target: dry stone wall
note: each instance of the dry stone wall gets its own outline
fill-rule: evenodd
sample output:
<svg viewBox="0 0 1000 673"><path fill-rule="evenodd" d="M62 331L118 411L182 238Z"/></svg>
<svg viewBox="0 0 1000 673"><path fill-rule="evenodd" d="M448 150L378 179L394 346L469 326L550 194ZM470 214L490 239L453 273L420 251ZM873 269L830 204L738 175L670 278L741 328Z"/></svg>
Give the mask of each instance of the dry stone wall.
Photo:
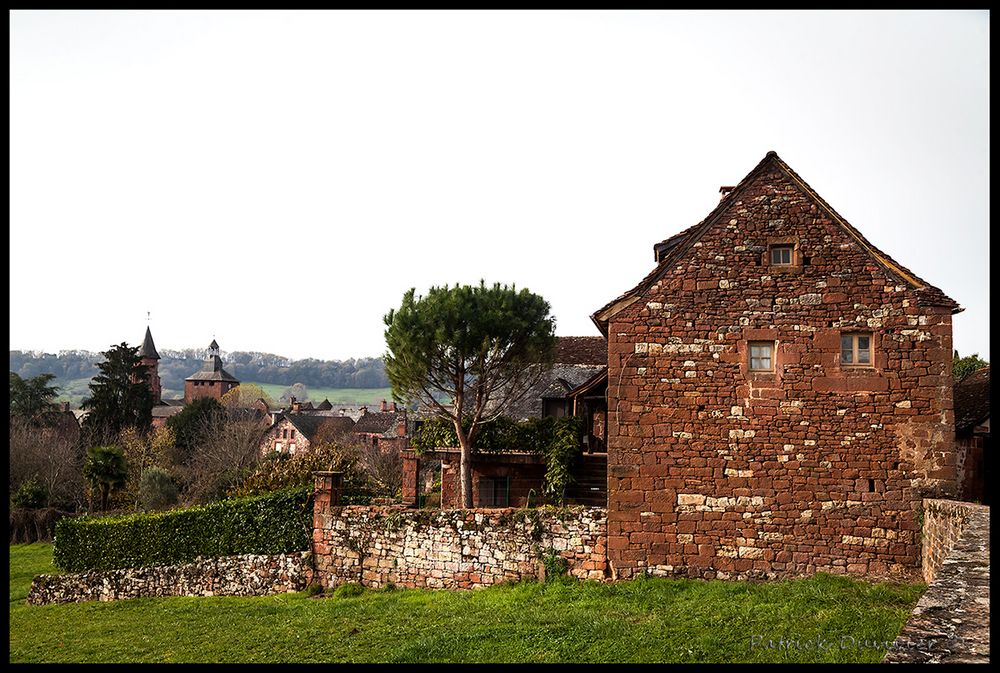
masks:
<svg viewBox="0 0 1000 673"><path fill-rule="evenodd" d="M317 582L328 587L355 581L374 588L392 584L403 587L466 589L541 576L545 557L564 559L569 573L583 579L605 579L607 511L602 508L435 510L408 510L396 507L329 506L318 497L314 520L313 550Z"/></svg>
<svg viewBox="0 0 1000 673"><path fill-rule="evenodd" d="M258 596L303 590L311 578L311 571L308 552L278 555L246 555L200 560L188 564L59 575L40 575L35 577L26 601L32 605L89 601L109 601L136 598L172 596Z"/></svg>
<svg viewBox="0 0 1000 673"><path fill-rule="evenodd" d="M989 663L990 640L989 525L989 508L985 506L939 500L925 500L923 532L924 574L930 583L907 623L885 657L886 663Z"/></svg>
<svg viewBox="0 0 1000 673"><path fill-rule="evenodd" d="M928 499L924 501L922 536L922 568L924 581L928 583L934 582L935 575L962 535L973 515L985 510L988 517L988 508L970 503L936 499Z"/></svg>

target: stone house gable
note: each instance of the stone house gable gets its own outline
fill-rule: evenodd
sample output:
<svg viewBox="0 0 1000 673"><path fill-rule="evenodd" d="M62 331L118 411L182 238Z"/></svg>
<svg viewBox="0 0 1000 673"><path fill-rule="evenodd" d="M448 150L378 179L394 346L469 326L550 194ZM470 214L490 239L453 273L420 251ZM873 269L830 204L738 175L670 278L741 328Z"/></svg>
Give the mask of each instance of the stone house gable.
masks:
<svg viewBox="0 0 1000 673"><path fill-rule="evenodd" d="M293 455L309 451L310 442L289 418L282 416L265 433L261 441L261 455L266 455L271 452L288 453Z"/></svg>
<svg viewBox="0 0 1000 673"><path fill-rule="evenodd" d="M608 435L609 559L618 574L626 577L642 571L710 577L795 575L819 571L906 575L918 565L917 511L924 496L950 496L955 487L951 377L951 314L961 310L955 302L866 241L775 154L770 152L719 204L703 222L655 246L658 265L642 282L595 313L593 319L608 339Z"/></svg>

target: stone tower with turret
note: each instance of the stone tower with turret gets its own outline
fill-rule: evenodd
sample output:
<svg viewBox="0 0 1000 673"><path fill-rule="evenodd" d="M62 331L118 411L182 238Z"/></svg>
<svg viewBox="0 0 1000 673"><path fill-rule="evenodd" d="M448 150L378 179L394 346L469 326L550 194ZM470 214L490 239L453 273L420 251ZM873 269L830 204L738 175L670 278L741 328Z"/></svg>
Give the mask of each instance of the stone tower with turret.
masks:
<svg viewBox="0 0 1000 673"><path fill-rule="evenodd" d="M224 370L218 343L213 339L209 347L209 353L201 369L185 380L184 402L188 404L195 399L203 397L212 397L218 400L228 391L238 386L240 381Z"/></svg>
<svg viewBox="0 0 1000 673"><path fill-rule="evenodd" d="M158 362L160 358L156 350L151 333L150 328L147 326L145 337L139 353L141 359L140 364L145 366L148 372L147 381L150 387L153 397L154 405L159 405L161 401L162 386L158 371Z"/></svg>

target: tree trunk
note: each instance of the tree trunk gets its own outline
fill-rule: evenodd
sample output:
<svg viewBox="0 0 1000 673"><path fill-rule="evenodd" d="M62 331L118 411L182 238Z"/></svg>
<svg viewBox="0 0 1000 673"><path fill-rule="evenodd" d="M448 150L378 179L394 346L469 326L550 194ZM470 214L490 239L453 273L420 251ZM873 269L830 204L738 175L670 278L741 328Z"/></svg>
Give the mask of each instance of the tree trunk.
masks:
<svg viewBox="0 0 1000 673"><path fill-rule="evenodd" d="M106 485L102 484L100 488L101 496L101 512L107 512L108 504L110 487Z"/></svg>
<svg viewBox="0 0 1000 673"><path fill-rule="evenodd" d="M460 447L460 475L462 507L469 509L474 507L473 501L472 482L472 469L471 446L468 437L461 427L460 422L456 422L456 433Z"/></svg>

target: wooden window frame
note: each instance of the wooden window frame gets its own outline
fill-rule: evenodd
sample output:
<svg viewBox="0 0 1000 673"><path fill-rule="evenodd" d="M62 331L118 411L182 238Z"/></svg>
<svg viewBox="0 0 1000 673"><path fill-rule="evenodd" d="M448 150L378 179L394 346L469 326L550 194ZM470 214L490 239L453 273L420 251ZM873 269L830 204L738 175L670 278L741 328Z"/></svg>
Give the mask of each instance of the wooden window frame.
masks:
<svg viewBox="0 0 1000 673"><path fill-rule="evenodd" d="M769 266L776 267L788 268L795 265L795 246L792 244L780 243L782 244L773 244L768 247ZM788 255L788 262L774 262L774 255L776 251L787 251Z"/></svg>
<svg viewBox="0 0 1000 673"><path fill-rule="evenodd" d="M875 367L874 338L873 332L857 331L849 331L840 333L840 348L839 353L841 367L852 369L872 369ZM859 362L859 353L866 349L860 349L858 342L860 338L868 338L868 362ZM851 351L852 355L851 362L845 362L843 357L844 351L844 338L851 338Z"/></svg>
<svg viewBox="0 0 1000 673"><path fill-rule="evenodd" d="M803 266L803 259L798 240L796 237L782 237L769 239L763 254L762 264L772 273L798 273L802 272ZM789 248L789 264L774 264L772 261L773 250L781 248Z"/></svg>
<svg viewBox="0 0 1000 673"><path fill-rule="evenodd" d="M772 340L755 340L747 342L747 364L749 373L775 373L775 363L776 343ZM753 365L753 359L763 359L759 357L755 358L752 350L756 347L761 347L766 345L769 349L769 357L770 367L766 369L762 368L755 368Z"/></svg>

